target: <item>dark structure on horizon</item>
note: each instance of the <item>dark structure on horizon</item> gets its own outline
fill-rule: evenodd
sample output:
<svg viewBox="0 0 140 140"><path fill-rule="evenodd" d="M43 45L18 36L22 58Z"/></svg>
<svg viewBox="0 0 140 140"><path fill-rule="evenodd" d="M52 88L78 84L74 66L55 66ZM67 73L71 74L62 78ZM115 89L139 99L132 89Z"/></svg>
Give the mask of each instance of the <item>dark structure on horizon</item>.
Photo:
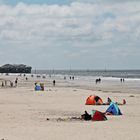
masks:
<svg viewBox="0 0 140 140"><path fill-rule="evenodd" d="M32 68L33 67L29 66L22 64L18 64L20 65L16 64L11 65L13 64L6 64L0 67L0 73L31 73L31 70Z"/></svg>

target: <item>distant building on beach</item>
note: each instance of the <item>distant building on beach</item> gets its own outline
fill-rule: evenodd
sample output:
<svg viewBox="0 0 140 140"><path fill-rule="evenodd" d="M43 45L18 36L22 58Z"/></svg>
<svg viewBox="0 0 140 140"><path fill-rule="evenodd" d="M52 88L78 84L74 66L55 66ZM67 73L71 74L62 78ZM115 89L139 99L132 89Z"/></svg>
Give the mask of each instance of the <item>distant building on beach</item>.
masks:
<svg viewBox="0 0 140 140"><path fill-rule="evenodd" d="M22 64L12 64L14 65L10 64L6 64L0 67L0 73L31 73L31 70L32 68L33 67L29 66Z"/></svg>

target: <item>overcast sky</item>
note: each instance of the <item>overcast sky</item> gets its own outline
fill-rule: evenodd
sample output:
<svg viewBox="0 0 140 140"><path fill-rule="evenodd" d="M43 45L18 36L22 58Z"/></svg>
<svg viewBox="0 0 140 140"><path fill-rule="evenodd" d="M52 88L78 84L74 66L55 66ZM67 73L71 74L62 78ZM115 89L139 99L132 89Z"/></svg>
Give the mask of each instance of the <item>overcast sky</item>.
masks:
<svg viewBox="0 0 140 140"><path fill-rule="evenodd" d="M15 64L19 64L21 63L30 65L34 68L39 69L104 69L140 69L140 1L138 0L29 0L0 0L0 66L6 63Z"/></svg>

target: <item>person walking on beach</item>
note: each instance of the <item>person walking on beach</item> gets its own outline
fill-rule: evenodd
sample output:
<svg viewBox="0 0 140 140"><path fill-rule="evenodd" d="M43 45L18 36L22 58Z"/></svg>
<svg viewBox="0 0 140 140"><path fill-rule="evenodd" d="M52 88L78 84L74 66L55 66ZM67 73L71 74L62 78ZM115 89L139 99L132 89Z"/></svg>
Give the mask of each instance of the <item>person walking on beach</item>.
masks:
<svg viewBox="0 0 140 140"><path fill-rule="evenodd" d="M18 79L16 78L15 82L15 86L17 86L17 85L18 81L17 83Z"/></svg>
<svg viewBox="0 0 140 140"><path fill-rule="evenodd" d="M2 80L2 87L4 87L4 82Z"/></svg>
<svg viewBox="0 0 140 140"><path fill-rule="evenodd" d="M53 82L53 86L55 86L56 81L54 79Z"/></svg>
<svg viewBox="0 0 140 140"><path fill-rule="evenodd" d="M125 78L122 78L120 79L121 83L126 81L123 79Z"/></svg>
<svg viewBox="0 0 140 140"><path fill-rule="evenodd" d="M96 84L99 83L101 83L101 78L99 78L95 80Z"/></svg>

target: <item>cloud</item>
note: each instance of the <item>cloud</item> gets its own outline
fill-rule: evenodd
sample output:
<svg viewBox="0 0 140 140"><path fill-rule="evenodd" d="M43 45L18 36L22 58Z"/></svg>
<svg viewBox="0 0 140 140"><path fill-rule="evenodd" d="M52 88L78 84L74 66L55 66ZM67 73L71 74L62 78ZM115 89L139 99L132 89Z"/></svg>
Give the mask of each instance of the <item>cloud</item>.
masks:
<svg viewBox="0 0 140 140"><path fill-rule="evenodd" d="M1 28L1 38L8 40L29 40L36 39L55 38L65 38L63 39L69 38L71 39L80 37L91 36L96 39L104 39L113 37L116 31L120 33L125 32L131 33L131 26L136 26L133 24L138 24L139 20L139 4L135 3L134 5L130 4L126 4L126 7L132 7L130 8L124 8L121 4L116 6L106 6L95 4L72 3L70 6L64 5L66 6L50 5L52 6L46 5L28 5L20 3L14 7L12 6L8 6L4 5L0 6L0 13L4 13L0 15L1 23L0 22ZM121 11L122 7L124 11Z"/></svg>
<svg viewBox="0 0 140 140"><path fill-rule="evenodd" d="M90 52L94 52L98 51L99 46L103 51L112 45L114 46L112 48L114 53L119 53L122 51L118 51L118 49L126 48L129 43L129 50L133 50L134 45L137 51L140 51L137 44L140 44L140 25L139 27L140 19L140 12L139 8L140 6L140 2L137 1L131 2L127 0L125 4L117 2L116 4L109 4L99 3L99 1L95 1L90 3L87 3L92 1L89 1L86 3L77 0L77 2L73 2L69 5L52 5L42 4L44 5L19 3L14 6L2 4L0 6L0 44L8 47L16 48L16 49L20 55L20 50L17 48L25 48L27 47L30 51L27 53L30 57L31 49L32 50L36 49L36 52L45 53L43 50L47 50L53 48L62 54L61 51L63 50L71 53L80 58L82 54L83 55L89 53L84 50L89 48ZM3 48L3 55L5 50ZM126 52L131 53L131 51ZM45 57L45 54L42 56ZM115 48L119 48L116 50ZM73 53L73 51L77 51Z"/></svg>
<svg viewBox="0 0 140 140"><path fill-rule="evenodd" d="M120 3L133 2L139 2L139 0L132 0L134 1L130 0L122 0L124 1L120 0L75 0L78 2L92 3L106 3L108 4L111 3L109 4L114 3Z"/></svg>
<svg viewBox="0 0 140 140"><path fill-rule="evenodd" d="M42 40L46 38L53 39L64 39L71 38L69 39L77 38L83 36L83 37L91 33L91 29L92 29L94 25L89 21L85 21L85 19L90 20L91 13L92 8L90 5L88 6L89 10L87 9L87 12L83 11L83 7L87 8L87 7L83 5L77 3L70 6L62 6L54 5L50 6L46 5L41 6L39 5L28 5L21 3L14 7L10 6L5 6L7 5L0 6L0 12L7 11L0 15L1 23L0 22L1 27L0 32L1 30L0 38L3 40L22 41L38 39Z"/></svg>
<svg viewBox="0 0 140 140"><path fill-rule="evenodd" d="M41 4L39 5L43 4L54 5L52 4L64 5L69 4L74 1L76 0L0 0L0 3L11 5L16 5L21 2L28 4Z"/></svg>

